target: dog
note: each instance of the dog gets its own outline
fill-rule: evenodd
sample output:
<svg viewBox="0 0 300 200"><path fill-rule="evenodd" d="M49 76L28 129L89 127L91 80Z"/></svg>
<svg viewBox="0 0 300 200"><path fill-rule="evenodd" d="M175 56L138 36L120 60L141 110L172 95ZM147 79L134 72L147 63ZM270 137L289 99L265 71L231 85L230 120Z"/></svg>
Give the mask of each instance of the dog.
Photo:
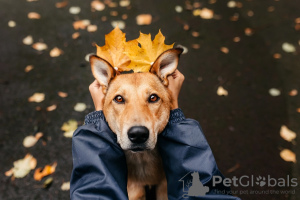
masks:
<svg viewBox="0 0 300 200"><path fill-rule="evenodd" d="M183 50L180 48L173 48L162 53L151 66L150 71L141 73L127 73L121 74L116 70L105 60L95 55L90 56L90 61L92 72L97 81L103 86L103 92L105 95L103 111L109 126L113 132L117 135L117 141L125 153L128 171L128 182L127 187L129 200L145 199L145 185L157 185L156 190L157 200L167 200L167 184L161 158L156 146L158 134L162 132L168 123L172 102L171 94L167 87L168 83L167 77L177 69L179 58Z"/></svg>

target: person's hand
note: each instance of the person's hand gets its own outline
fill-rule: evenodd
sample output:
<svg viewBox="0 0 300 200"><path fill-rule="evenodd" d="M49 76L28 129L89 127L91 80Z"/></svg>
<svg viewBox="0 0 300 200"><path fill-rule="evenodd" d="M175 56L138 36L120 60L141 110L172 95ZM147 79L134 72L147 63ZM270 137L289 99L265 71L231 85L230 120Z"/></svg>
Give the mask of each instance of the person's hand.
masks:
<svg viewBox="0 0 300 200"><path fill-rule="evenodd" d="M172 96L172 110L178 108L178 98L181 88L182 85L185 78L183 74L179 72L180 71L176 69L174 73L169 76L168 75L168 79L169 83L168 88L171 92Z"/></svg>
<svg viewBox="0 0 300 200"><path fill-rule="evenodd" d="M103 92L103 85L102 87L96 79L91 85L90 83L89 90L90 91L94 104L96 112L97 111L103 110L104 100L105 94Z"/></svg>

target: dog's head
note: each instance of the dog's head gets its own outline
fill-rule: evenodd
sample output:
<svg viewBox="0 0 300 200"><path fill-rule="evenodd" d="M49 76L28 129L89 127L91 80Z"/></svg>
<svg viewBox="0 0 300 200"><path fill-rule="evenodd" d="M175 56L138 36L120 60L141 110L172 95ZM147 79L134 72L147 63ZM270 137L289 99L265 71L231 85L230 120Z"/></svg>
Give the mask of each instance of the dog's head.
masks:
<svg viewBox="0 0 300 200"><path fill-rule="evenodd" d="M160 55L151 67L149 72L138 73L120 74L106 61L96 56L91 56L90 59L93 75L104 88L105 98L103 111L107 121L111 129L117 136L118 142L123 150L141 151L154 148L156 144L158 134L163 131L168 121L172 101L170 93L167 88L168 84L167 76L171 74L176 70L182 49L178 48L174 48L166 51Z"/></svg>

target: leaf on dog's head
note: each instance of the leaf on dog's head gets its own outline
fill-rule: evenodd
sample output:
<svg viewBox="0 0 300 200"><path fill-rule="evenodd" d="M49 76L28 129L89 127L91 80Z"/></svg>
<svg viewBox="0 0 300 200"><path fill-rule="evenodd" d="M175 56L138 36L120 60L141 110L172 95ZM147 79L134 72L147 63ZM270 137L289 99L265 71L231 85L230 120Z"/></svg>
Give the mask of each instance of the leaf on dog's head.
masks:
<svg viewBox="0 0 300 200"><path fill-rule="evenodd" d="M129 57L125 54L124 53L125 49L126 41L125 33L122 32L119 28L120 27L116 27L115 29L105 36L105 45L101 47L97 45L97 56L98 56L104 59L108 62L114 67L118 68L119 71L127 71L126 67L129 65L130 61Z"/></svg>
<svg viewBox="0 0 300 200"><path fill-rule="evenodd" d="M146 34L140 33L140 35L138 39L131 41L127 42L126 49L126 53L129 57L131 61L130 65L126 67L131 69L135 72L146 72L150 70L151 66L155 60L159 57L160 54L169 49L173 48L174 44L168 45L165 44L165 38L161 32L160 30L159 32L155 37L153 41L151 39L151 34Z"/></svg>

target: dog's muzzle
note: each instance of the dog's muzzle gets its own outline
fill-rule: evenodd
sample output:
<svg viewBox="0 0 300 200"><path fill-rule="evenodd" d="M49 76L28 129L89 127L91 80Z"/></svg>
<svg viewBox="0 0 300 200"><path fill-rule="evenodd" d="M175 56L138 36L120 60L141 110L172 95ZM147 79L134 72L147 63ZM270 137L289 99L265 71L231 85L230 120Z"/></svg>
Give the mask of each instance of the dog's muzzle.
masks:
<svg viewBox="0 0 300 200"><path fill-rule="evenodd" d="M145 145L144 143L148 140L149 136L149 130L144 126L132 126L128 131L128 136L129 140L133 143L132 147L134 147L130 150L135 151L141 151L145 150Z"/></svg>

